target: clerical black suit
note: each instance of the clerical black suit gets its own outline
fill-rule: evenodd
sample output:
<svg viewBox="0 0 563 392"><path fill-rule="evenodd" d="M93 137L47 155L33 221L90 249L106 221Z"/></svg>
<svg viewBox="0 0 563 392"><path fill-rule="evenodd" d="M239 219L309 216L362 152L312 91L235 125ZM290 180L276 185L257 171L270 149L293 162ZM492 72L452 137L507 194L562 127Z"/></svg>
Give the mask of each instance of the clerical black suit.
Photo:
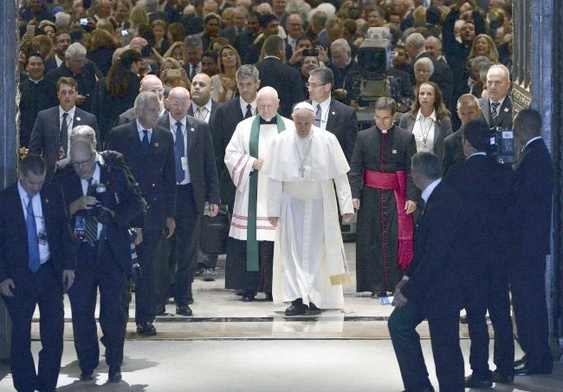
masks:
<svg viewBox="0 0 563 392"><path fill-rule="evenodd" d="M209 125L190 116L186 116L186 143L184 147L191 183L184 185L175 185L177 193L176 207L173 215L176 220L175 262L177 267L174 282L173 294L177 306L187 306L192 298L191 285L194 277L201 230L201 221L204 211L206 201L212 204L220 205L220 197L219 186L212 140ZM159 272L159 279L160 291L162 295L167 294L166 288L171 280L166 276L167 266L160 266L165 268ZM165 128L172 139L173 124L170 124L170 115L166 114L159 119L158 126ZM163 303L167 298L160 297L158 303ZM175 168L171 173L175 174Z"/></svg>
<svg viewBox="0 0 563 392"><path fill-rule="evenodd" d="M30 140L33 127L39 112L52 107L58 104L56 90L56 86L53 82L43 79L37 83L26 77L19 85L21 96L19 104L20 114L20 147L28 147Z"/></svg>
<svg viewBox="0 0 563 392"><path fill-rule="evenodd" d="M349 177L352 193L352 197L360 199L361 207L358 212L357 241L357 252L356 256L357 270L357 292L369 291L373 292L392 291L403 276L398 264L398 227L397 210L405 207L396 205L394 191L386 189L378 189L364 186L363 181L364 171L369 170L388 173L403 171L410 173L410 164L411 158L416 152L415 136L400 127L394 126L385 133L374 127L359 132L356 141L353 155L350 165ZM420 194L410 179L410 174L407 183L407 200L417 201Z"/></svg>
<svg viewBox="0 0 563 392"><path fill-rule="evenodd" d="M115 217L107 223L93 246L83 241L78 244L78 259L74 285L70 288L69 295L71 303L74 341L80 367L83 374L91 374L98 367L100 355L95 315L96 301L99 288L100 298L100 308L99 321L103 334L102 342L106 349L105 354L107 364L113 368L121 366L123 359L123 351L125 336L125 321L123 288L126 282L126 276L131 273L131 242L128 230L130 222L143 214L142 197L136 193L134 187L127 181L124 169L109 164L109 155L123 159L118 153L105 151L97 159L100 172L99 182L105 184L110 195L118 196L105 198L104 206L115 212ZM62 185L66 204L70 204L85 194L82 181L77 175L70 164L56 172L53 181ZM77 218L84 215L84 210L75 213L71 218L71 223L74 227Z"/></svg>
<svg viewBox="0 0 563 392"><path fill-rule="evenodd" d="M524 148L514 166L516 177L514 193L515 197L513 217L513 242L511 242L513 263L510 280L514 310L519 339L522 349L527 355L528 367L533 370L551 371L552 361L548 340L548 323L545 293L546 254L550 253L551 214L553 190L553 170L549 152L543 140L537 139Z"/></svg>
<svg viewBox="0 0 563 392"><path fill-rule="evenodd" d="M508 283L510 239L509 226L509 208L512 204L513 173L510 167L497 164L494 158L483 155L471 155L465 162L451 168L445 180L458 194L462 201L466 224L461 234L463 249L463 275L466 280L465 305L471 341L470 363L475 377L482 380L492 380L492 375L488 366L489 348L489 339L486 315L488 309L495 333L494 361L501 374L506 377L513 375L514 350Z"/></svg>
<svg viewBox="0 0 563 392"><path fill-rule="evenodd" d="M12 323L11 346L11 369L14 386L18 391L55 390L59 373L63 348L64 313L63 304L63 285L62 270L75 270L75 260L66 210L60 187L45 183L40 193L34 197L41 198L42 220L51 257L35 274L30 270L26 223L23 203L16 183L12 185L0 193L0 282L10 278L14 281L13 297L2 297L9 312ZM32 319L37 303L40 311L40 326L42 349L39 356L38 375L36 372L32 353L30 349Z"/></svg>
<svg viewBox="0 0 563 392"><path fill-rule="evenodd" d="M108 143L108 149L117 151L122 153L126 162L138 183L142 193L148 205L146 218L144 223L137 221L132 223L133 227L141 227L143 231L143 242L136 248L142 272L141 276L137 277L135 293L136 301L136 309L135 320L138 325L145 323L152 323L156 315L155 263L157 258L156 251L163 237L167 217L173 217L176 198L175 186L174 143L171 135L167 130L157 126L152 129L148 150L143 149L138 127L138 120L115 128L111 131Z"/></svg>
<svg viewBox="0 0 563 392"><path fill-rule="evenodd" d="M458 243L463 213L461 201L455 192L446 184L440 183L430 195L416 229L413 260L406 273L409 279L400 291L409 301L404 307L396 308L391 315L388 324L393 344L406 390L418 391L431 387L420 344L420 339L415 329L424 319L428 320L430 330L432 349L441 391L464 392L464 363L459 341L459 312L462 307L462 297L461 282L462 278Z"/></svg>

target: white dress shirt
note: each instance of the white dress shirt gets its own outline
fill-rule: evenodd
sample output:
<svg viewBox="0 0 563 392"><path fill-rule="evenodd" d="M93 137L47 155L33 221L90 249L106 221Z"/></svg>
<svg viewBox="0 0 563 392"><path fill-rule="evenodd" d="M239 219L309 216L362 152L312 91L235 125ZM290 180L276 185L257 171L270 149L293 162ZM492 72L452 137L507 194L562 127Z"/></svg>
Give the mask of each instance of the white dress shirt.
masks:
<svg viewBox="0 0 563 392"><path fill-rule="evenodd" d="M103 165L103 160L102 156L96 153L96 162L97 162L92 178L92 185L100 183L100 179L101 173L100 165ZM81 179L81 183L83 195L86 196L88 193L89 182L88 179ZM97 227L97 239L99 239L101 235L101 232L103 228L103 224L98 222ZM111 191L108 188L106 191L107 192Z"/></svg>
<svg viewBox="0 0 563 392"><path fill-rule="evenodd" d="M75 106L67 112L65 113L68 113L67 120L67 147L66 151L70 153L70 135L72 130L74 126L74 121L76 106ZM63 108L59 105L59 132L61 128L63 123L63 116L65 112Z"/></svg>
<svg viewBox="0 0 563 392"><path fill-rule="evenodd" d="M185 152L184 156L186 163L186 169L184 170L185 176L182 182L176 184L179 185L186 185L191 183L191 178L189 170L189 165L187 159L187 152L188 154L187 147L187 120L185 116L181 121L179 121L182 125L182 132L184 140L183 140ZM173 118L171 114L168 114L170 123L170 131L172 134L175 144L176 142L176 124L178 121ZM194 132L195 130L192 126L189 131Z"/></svg>
<svg viewBox="0 0 563 392"><path fill-rule="evenodd" d="M416 119L412 132L415 137L416 144L418 152L424 151L433 153L434 151L435 128L436 120L436 113L434 109L430 116L426 117L423 116L419 109Z"/></svg>
<svg viewBox="0 0 563 392"><path fill-rule="evenodd" d="M326 130L327 122L330 109L330 104L331 100L330 95L325 101L321 102L312 101L312 105L315 110L315 115L317 110L317 105L320 104L321 108L321 119L319 127L324 130Z"/></svg>

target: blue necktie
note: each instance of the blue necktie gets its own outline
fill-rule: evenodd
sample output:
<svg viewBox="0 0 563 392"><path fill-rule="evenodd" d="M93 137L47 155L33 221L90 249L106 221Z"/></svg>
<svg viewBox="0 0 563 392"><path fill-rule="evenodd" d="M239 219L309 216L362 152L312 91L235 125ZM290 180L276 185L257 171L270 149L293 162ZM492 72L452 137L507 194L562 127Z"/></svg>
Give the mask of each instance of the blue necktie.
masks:
<svg viewBox="0 0 563 392"><path fill-rule="evenodd" d="M39 242L34 212L33 209L32 200L34 196L27 194L29 200L26 208L27 212L26 224L28 241L28 250L29 256L28 265L30 269L35 274L39 269L41 265L40 258L39 246Z"/></svg>
<svg viewBox="0 0 563 392"><path fill-rule="evenodd" d="M181 121L176 123L175 153L176 176L176 180L178 184L185 180L185 174L184 170L182 166L182 157L184 157L185 153L184 139L182 131L182 125Z"/></svg>
<svg viewBox="0 0 563 392"><path fill-rule="evenodd" d="M322 112L320 104L317 104L317 109L315 115L314 125L319 128L321 124Z"/></svg>
<svg viewBox="0 0 563 392"><path fill-rule="evenodd" d="M143 153L144 154L146 154L148 151L150 143L148 136L148 130L143 130L143 137L141 141L141 145Z"/></svg>

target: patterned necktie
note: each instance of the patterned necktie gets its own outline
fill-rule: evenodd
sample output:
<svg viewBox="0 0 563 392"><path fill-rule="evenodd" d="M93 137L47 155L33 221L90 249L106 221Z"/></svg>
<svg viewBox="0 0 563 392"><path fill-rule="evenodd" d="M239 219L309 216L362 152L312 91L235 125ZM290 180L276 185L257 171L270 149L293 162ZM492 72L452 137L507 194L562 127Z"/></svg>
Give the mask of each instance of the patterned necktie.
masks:
<svg viewBox="0 0 563 392"><path fill-rule="evenodd" d="M204 122L207 114L207 108L205 107L199 107L196 111L196 119L197 119Z"/></svg>
<svg viewBox="0 0 563 392"><path fill-rule="evenodd" d="M143 130L143 137L141 143L142 150L145 155L148 151L150 143L149 141L148 134L148 130Z"/></svg>
<svg viewBox="0 0 563 392"><path fill-rule="evenodd" d="M69 114L66 112L64 112L62 117L62 121L60 133L60 143L62 148L65 153L65 155L67 154L68 142L68 118Z"/></svg>
<svg viewBox="0 0 563 392"><path fill-rule="evenodd" d="M493 121L497 121L496 120L498 116L498 109L500 105L500 103L498 102L491 102L491 113Z"/></svg>
<svg viewBox="0 0 563 392"><path fill-rule="evenodd" d="M194 80L192 79L196 76L197 72L197 67L194 65L190 65L190 80Z"/></svg>
<svg viewBox="0 0 563 392"><path fill-rule="evenodd" d="M94 246L98 236L97 223L93 215L89 213L86 217L86 235L85 240L92 246ZM93 178L88 179L88 186L87 195L90 189L93 184Z"/></svg>
<svg viewBox="0 0 563 392"><path fill-rule="evenodd" d="M320 104L317 104L317 109L315 115L314 125L319 128L321 124L322 112Z"/></svg>
<svg viewBox="0 0 563 392"><path fill-rule="evenodd" d="M185 178L185 174L184 170L182 166L182 158L185 156L184 138L182 131L182 125L181 121L176 123L175 140L175 148L174 146L175 154L176 180L179 185Z"/></svg>
<svg viewBox="0 0 563 392"><path fill-rule="evenodd" d="M246 119L252 117L253 113L252 115L252 107L250 103L249 105L248 103L247 108L244 118Z"/></svg>
<svg viewBox="0 0 563 392"><path fill-rule="evenodd" d="M39 269L41 264L40 261L39 242L36 223L35 216L33 209L32 200L34 196L28 194L28 202L26 208L27 213L26 222L27 233L28 243L28 250L29 256L28 265L32 273L36 273Z"/></svg>

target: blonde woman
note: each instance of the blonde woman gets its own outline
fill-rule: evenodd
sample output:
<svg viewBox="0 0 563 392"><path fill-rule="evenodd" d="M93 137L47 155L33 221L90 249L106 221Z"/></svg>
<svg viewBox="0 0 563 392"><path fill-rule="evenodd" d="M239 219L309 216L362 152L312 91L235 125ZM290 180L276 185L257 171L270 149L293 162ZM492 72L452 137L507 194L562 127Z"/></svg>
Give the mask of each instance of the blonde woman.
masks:
<svg viewBox="0 0 563 392"><path fill-rule="evenodd" d="M219 74L212 76L211 79L213 87L212 95L212 99L219 102L225 102L233 97L236 90L236 83L235 76L236 72L241 65L241 59L236 49L230 45L226 45L219 50L218 61Z"/></svg>

